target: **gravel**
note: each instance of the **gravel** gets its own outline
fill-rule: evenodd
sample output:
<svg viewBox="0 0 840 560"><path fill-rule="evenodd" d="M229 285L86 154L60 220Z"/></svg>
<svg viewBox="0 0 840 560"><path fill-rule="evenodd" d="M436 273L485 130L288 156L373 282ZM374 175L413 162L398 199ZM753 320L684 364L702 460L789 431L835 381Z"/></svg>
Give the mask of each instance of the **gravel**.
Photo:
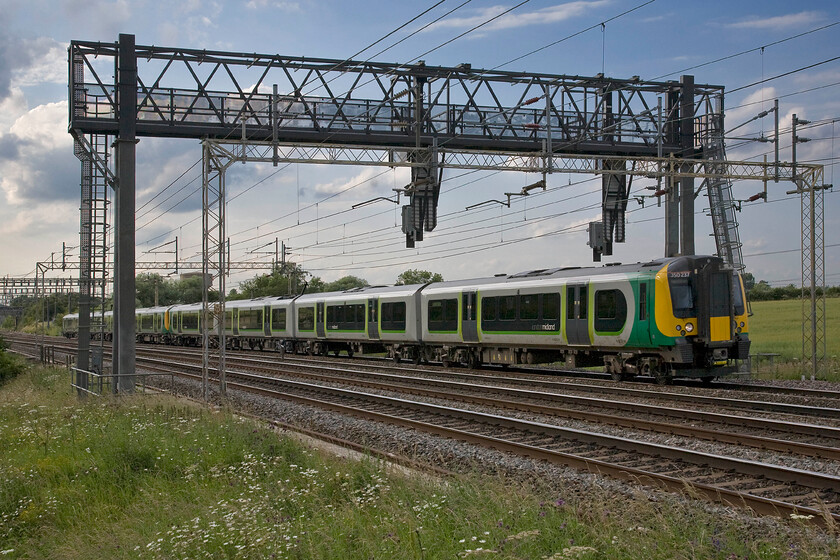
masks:
<svg viewBox="0 0 840 560"><path fill-rule="evenodd" d="M589 500L593 496L610 495L630 501L639 499L639 494L664 506L678 508L697 507L717 516L736 521L748 532L759 536L771 531L777 533L794 532L798 529L772 517L757 517L749 512L693 499L683 495L664 492L657 489L644 487L489 449L404 428L356 418L296 403L230 390L227 403L233 409L350 441L453 471L500 476L534 484L537 489L551 492L570 503ZM758 450L738 449L720 444L694 441L692 447L714 452L767 462L792 462L793 458ZM201 384L187 380L175 380L177 392L201 400ZM837 465L825 465L816 460L796 456L796 466L803 469L837 472ZM634 435L663 443L686 444L680 437L652 435L642 432ZM628 438L628 430L615 427L615 432ZM218 402L218 394L213 389L213 401ZM168 380L161 379L161 386L169 386ZM601 426L599 431L613 430Z"/></svg>

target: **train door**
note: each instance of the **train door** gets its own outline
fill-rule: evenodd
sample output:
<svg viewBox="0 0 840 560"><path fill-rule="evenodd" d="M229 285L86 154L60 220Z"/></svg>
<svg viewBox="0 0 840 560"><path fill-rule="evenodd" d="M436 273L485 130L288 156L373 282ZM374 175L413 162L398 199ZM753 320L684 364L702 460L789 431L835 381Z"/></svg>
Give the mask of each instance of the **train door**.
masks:
<svg viewBox="0 0 840 560"><path fill-rule="evenodd" d="M367 326L368 338L372 340L379 340L380 338L378 324L379 317L378 308L378 298L372 298L367 300Z"/></svg>
<svg viewBox="0 0 840 560"><path fill-rule="evenodd" d="M566 334L570 345L591 345L588 323L588 286L585 284L577 284L575 285L567 285L566 296Z"/></svg>
<svg viewBox="0 0 840 560"><path fill-rule="evenodd" d="M473 291L469 292L466 291L462 293L462 322L461 326L462 334L462 338L464 342L478 342L477 309L477 293Z"/></svg>
<svg viewBox="0 0 840 560"><path fill-rule="evenodd" d="M316 336L320 338L325 338L325 302L316 302Z"/></svg>
<svg viewBox="0 0 840 560"><path fill-rule="evenodd" d="M639 283L635 324L633 328L634 332L638 332L643 338L639 341L642 344L648 344L652 342L650 337L651 329L650 321L651 317L650 303L653 299L650 292L651 288L651 282L643 281Z"/></svg>
<svg viewBox="0 0 840 560"><path fill-rule="evenodd" d="M708 286L707 290L700 289L698 311L698 329L701 336L706 330L707 338L710 343L731 341L732 337L731 325L733 321L732 298L732 287L733 277L731 272L707 265L700 273L701 286Z"/></svg>
<svg viewBox="0 0 840 560"><path fill-rule="evenodd" d="M263 330L265 336L271 336L271 309L269 305L265 305L263 309L263 326L264 332Z"/></svg>

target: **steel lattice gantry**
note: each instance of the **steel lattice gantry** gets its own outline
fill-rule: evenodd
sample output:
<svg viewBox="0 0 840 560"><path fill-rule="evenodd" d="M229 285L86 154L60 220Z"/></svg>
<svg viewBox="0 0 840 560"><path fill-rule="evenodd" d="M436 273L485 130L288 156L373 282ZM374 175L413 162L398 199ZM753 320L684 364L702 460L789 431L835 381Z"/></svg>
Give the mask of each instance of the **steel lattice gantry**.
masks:
<svg viewBox="0 0 840 560"><path fill-rule="evenodd" d="M689 158L699 154L704 125L713 122L714 101L723 98L722 86L695 85L689 75L677 82L650 82L604 78L472 69L468 63L446 68L421 63L408 65L157 47L134 46L137 67L135 135L222 140L237 138L295 146L388 147L392 157L413 163L408 207L403 213L408 245L435 228L440 177L449 155L463 151L517 154L543 152L640 156L670 155ZM84 62L83 82L70 87L86 94L74 102L85 109L71 111L70 128L92 133L118 133L120 107L116 83L110 78L121 44L72 42L71 56ZM612 224L623 199L615 180L605 186L605 210Z"/></svg>
<svg viewBox="0 0 840 560"><path fill-rule="evenodd" d="M665 256L694 253L694 181L711 137L723 130L723 86L695 84L692 76L665 82L607 78L473 69L468 63L451 67L338 60L134 45L134 35L121 35L117 43L71 42L70 57L84 71L71 73L69 127L78 134L109 134L117 137L117 191L126 193L116 215L126 217L116 236L123 244L134 243L134 234L127 217L133 215L134 143L138 137L173 137L200 139L204 142L205 214L224 197L224 169L232 161L345 163L410 166L412 182L404 189L410 203L403 207L403 227L408 247L435 228L442 169L463 166L550 172L575 168L602 175L602 224L605 254L609 254L611 241L623 241L628 177L639 174L637 163L657 160L655 171L666 180ZM225 256L218 243L224 225L222 211L212 211L219 224L204 223L204 255L214 275L225 269ZM133 317L126 308L115 321L133 335ZM135 271L115 271L116 285Z"/></svg>

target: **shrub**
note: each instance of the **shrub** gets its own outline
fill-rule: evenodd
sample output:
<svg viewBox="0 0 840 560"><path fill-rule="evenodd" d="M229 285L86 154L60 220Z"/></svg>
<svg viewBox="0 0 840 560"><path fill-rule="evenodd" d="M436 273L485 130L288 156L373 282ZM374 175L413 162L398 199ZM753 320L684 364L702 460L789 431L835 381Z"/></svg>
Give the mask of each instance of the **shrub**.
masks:
<svg viewBox="0 0 840 560"><path fill-rule="evenodd" d="M6 352L6 345L4 340L0 336L0 385L22 373L25 369L23 361L19 357Z"/></svg>

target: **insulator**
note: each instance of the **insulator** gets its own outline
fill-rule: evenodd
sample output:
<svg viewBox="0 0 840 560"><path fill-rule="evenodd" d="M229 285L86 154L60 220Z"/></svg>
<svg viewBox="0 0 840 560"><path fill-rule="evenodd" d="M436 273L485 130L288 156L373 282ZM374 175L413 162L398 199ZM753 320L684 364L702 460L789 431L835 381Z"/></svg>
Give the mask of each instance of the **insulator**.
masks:
<svg viewBox="0 0 840 560"><path fill-rule="evenodd" d="M425 226L425 231L433 231L437 224L437 207L431 198L429 198L428 203L426 207Z"/></svg>
<svg viewBox="0 0 840 560"><path fill-rule="evenodd" d="M538 101L542 98L542 96L538 96L527 100L522 103L523 106L532 104Z"/></svg>
<svg viewBox="0 0 840 560"><path fill-rule="evenodd" d="M755 194L747 199L748 202L753 202L760 199L765 199L766 196L764 192L763 192Z"/></svg>
<svg viewBox="0 0 840 560"><path fill-rule="evenodd" d="M653 196L660 197L669 193L668 189L661 189L656 191L655 191Z"/></svg>
<svg viewBox="0 0 840 560"><path fill-rule="evenodd" d="M616 232L614 237L614 241L618 243L624 243L626 238L625 227L625 212L622 210L618 210L617 213L615 227L616 225Z"/></svg>
<svg viewBox="0 0 840 560"><path fill-rule="evenodd" d="M604 226L604 237L607 242L613 241L614 221L614 211L605 211L603 214L603 219L602 219Z"/></svg>
<svg viewBox="0 0 840 560"><path fill-rule="evenodd" d="M534 130L538 130L542 128L543 126L537 123L525 123L527 124L523 124L523 128L528 129Z"/></svg>

